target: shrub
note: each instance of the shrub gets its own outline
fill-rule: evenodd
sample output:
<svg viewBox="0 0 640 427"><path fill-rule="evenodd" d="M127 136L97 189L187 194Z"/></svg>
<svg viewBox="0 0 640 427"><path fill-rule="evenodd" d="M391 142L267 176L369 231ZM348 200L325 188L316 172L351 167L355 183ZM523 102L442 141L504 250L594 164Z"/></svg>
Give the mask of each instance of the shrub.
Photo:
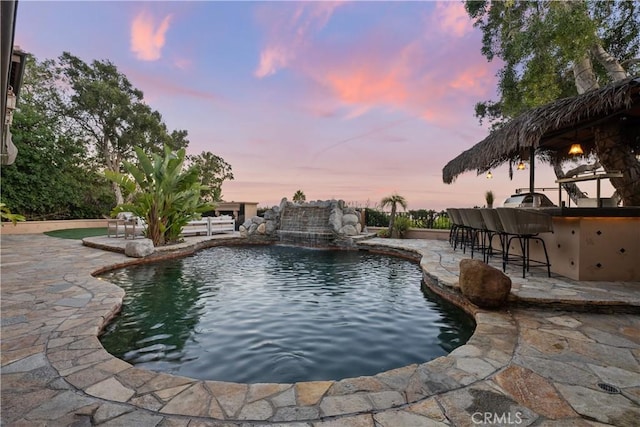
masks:
<svg viewBox="0 0 640 427"><path fill-rule="evenodd" d="M407 212L401 212L397 214L397 217L406 217L410 219L411 223L410 227L415 228L440 229L450 229L451 222L445 210L438 212L434 210L419 209L421 210L411 210ZM388 227L389 223L389 215L379 210L370 208L365 208L366 218L366 225L372 227Z"/></svg>
<svg viewBox="0 0 640 427"><path fill-rule="evenodd" d="M377 232L377 236L382 238L386 238L390 237L389 231L388 228L383 228L385 229L382 229Z"/></svg>
<svg viewBox="0 0 640 427"><path fill-rule="evenodd" d="M381 211L375 209L369 208L365 208L365 212L366 224L367 226L376 227L388 227L389 223L389 215Z"/></svg>
<svg viewBox="0 0 640 427"><path fill-rule="evenodd" d="M412 225L412 221L409 217L405 216L398 216L394 222L394 230L397 234L399 238L404 238L407 232Z"/></svg>

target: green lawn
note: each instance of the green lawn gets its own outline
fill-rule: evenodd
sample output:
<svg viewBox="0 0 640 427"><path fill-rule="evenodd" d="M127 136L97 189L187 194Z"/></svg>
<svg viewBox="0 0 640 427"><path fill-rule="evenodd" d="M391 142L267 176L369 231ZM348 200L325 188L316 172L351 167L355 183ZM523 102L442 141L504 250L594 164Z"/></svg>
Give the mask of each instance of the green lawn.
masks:
<svg viewBox="0 0 640 427"><path fill-rule="evenodd" d="M102 236L107 234L107 227L100 227L98 228L83 228L67 229L50 231L43 233L49 236L54 237L69 239L73 239L80 240L86 237Z"/></svg>

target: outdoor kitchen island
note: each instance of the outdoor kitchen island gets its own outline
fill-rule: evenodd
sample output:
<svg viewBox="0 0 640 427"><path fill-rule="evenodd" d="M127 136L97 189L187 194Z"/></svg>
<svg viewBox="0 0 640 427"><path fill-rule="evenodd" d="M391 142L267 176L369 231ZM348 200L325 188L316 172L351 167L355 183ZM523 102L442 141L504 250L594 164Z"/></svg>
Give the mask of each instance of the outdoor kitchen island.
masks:
<svg viewBox="0 0 640 427"><path fill-rule="evenodd" d="M551 266L551 272L576 280L587 281L640 281L640 207L596 208L544 208L538 209L553 216L553 233L543 233L539 236L545 240ZM544 259L542 245L532 241L531 248L531 259ZM510 246L517 251L517 241Z"/></svg>

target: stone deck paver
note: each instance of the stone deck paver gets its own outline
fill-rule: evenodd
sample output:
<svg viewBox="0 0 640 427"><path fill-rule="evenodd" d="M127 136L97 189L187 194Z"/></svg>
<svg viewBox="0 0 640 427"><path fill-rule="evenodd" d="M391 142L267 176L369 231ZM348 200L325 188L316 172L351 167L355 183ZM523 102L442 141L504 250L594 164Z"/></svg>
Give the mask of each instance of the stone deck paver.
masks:
<svg viewBox="0 0 640 427"><path fill-rule="evenodd" d="M474 315L478 326L471 340L448 355L420 365L410 365L369 377L290 384L241 384L198 380L138 369L106 353L96 335L120 307L123 291L114 285L91 276L92 272L133 261L121 253L86 247L79 242L38 235L2 235L1 240L1 363L2 367L1 422L3 426L201 426L376 427L510 425L563 426L637 426L640 419L640 287L640 283L578 282L534 272L524 280L514 271L512 297L514 304L509 311L489 312L466 306ZM436 292L460 303L457 293L457 265L463 256L441 241L373 239L359 242L361 248L418 255L426 280ZM189 239L182 250L186 252L213 244L208 238ZM612 314L571 310L591 305L612 310ZM600 389L599 382L617 386L619 393L610 394ZM214 236L219 243L231 243L237 236Z"/></svg>

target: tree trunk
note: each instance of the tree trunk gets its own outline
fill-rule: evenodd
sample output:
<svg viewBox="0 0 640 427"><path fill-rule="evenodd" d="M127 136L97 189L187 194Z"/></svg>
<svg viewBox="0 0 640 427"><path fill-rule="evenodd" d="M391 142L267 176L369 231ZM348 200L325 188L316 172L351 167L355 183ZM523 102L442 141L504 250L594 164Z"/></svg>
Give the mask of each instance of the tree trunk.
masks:
<svg viewBox="0 0 640 427"><path fill-rule="evenodd" d="M111 141L106 135L105 131L102 138L100 142L100 149L104 158L105 165L108 170L115 172L120 172L120 161L119 157L116 152L112 154L110 147L112 146ZM116 200L116 205L120 205L124 203L122 191L119 185L115 183L112 183L112 187Z"/></svg>
<svg viewBox="0 0 640 427"><path fill-rule="evenodd" d="M594 170L601 166L597 163L594 165L582 165L569 171L565 173L562 167L560 160L556 159L552 163L555 174L558 179L564 178L568 176L572 176L577 173L588 170ZM573 203L577 205L577 200L588 196L574 183L563 183L562 187L567 193Z"/></svg>
<svg viewBox="0 0 640 427"><path fill-rule="evenodd" d="M147 222L147 238L151 239L155 247L161 246L165 244L164 234L161 229L160 226L161 219L158 214L157 206L154 203L149 211Z"/></svg>
<svg viewBox="0 0 640 427"><path fill-rule="evenodd" d="M389 232L389 238L394 237L394 225L396 213L396 206L394 203L392 206L391 214L390 212Z"/></svg>
<svg viewBox="0 0 640 427"><path fill-rule="evenodd" d="M615 81L623 80L628 77L626 72L617 59L612 56L607 52L606 52L602 46L598 44L591 48L591 52L594 57L606 70L609 76Z"/></svg>
<svg viewBox="0 0 640 427"><path fill-rule="evenodd" d="M120 187L117 183L113 182L112 183L112 189L113 189L116 200L116 205L120 205L124 203L124 200L121 188Z"/></svg>
<svg viewBox="0 0 640 427"><path fill-rule="evenodd" d="M584 193L580 189L575 183L563 183L562 187L567 193L571 201L575 204L577 204L577 199L585 197ZM562 168L562 165L557 161L553 161L553 168L557 178L560 179L566 177L566 175Z"/></svg>
<svg viewBox="0 0 640 427"><path fill-rule="evenodd" d="M640 206L640 161L637 160L631 148L631 141L628 140L634 132L630 132L626 135L619 122L610 122L599 126L595 130L595 135L596 153L602 165L607 172L618 171L622 172L622 178L611 178L611 183L616 189L622 200L624 206Z"/></svg>
<svg viewBox="0 0 640 427"><path fill-rule="evenodd" d="M578 94L584 93L599 87L597 80L593 71L592 63L588 55L585 55L582 60L572 65L575 83Z"/></svg>

